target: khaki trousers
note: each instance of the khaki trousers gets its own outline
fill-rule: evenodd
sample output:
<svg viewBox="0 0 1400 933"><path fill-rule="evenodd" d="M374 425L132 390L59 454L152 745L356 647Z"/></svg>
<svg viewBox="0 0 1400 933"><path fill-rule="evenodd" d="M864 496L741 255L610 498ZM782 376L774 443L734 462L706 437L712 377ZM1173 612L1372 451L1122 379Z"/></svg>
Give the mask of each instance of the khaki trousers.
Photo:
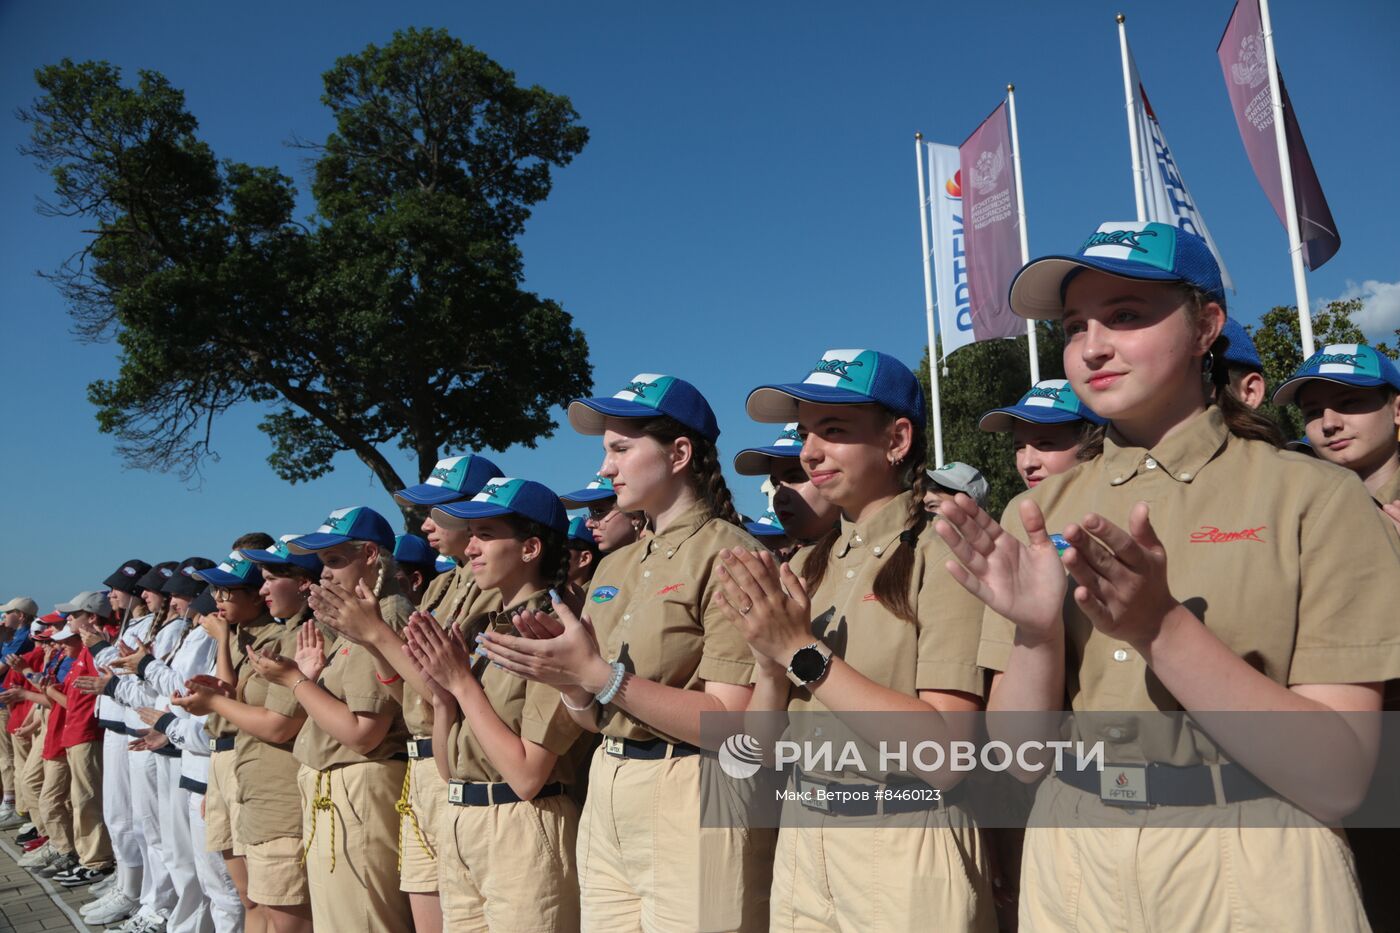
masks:
<svg viewBox="0 0 1400 933"><path fill-rule="evenodd" d="M69 854L74 853L73 828L73 814L70 796L71 777L66 756L42 761L42 787L39 797L39 808L43 816L45 833L49 838L49 845L60 853Z"/></svg>
<svg viewBox="0 0 1400 933"><path fill-rule="evenodd" d="M9 742L12 753L12 779L14 783L6 787L12 787L15 795L15 807L18 812L28 815L31 821L36 817L37 803L30 798L27 787L23 779L23 773L33 741L33 738L22 738L16 735L8 735L4 738Z"/></svg>
<svg viewBox="0 0 1400 933"><path fill-rule="evenodd" d="M23 767L16 763L19 774L17 779L19 788L23 793L26 804L26 810L41 835L48 835L40 799L44 785L44 765L42 753L47 726L46 722L32 737L25 756Z"/></svg>
<svg viewBox="0 0 1400 933"><path fill-rule="evenodd" d="M13 797L15 793L14 761L11 737L7 730L8 716L8 707L0 706L0 796L7 795Z"/></svg>
<svg viewBox="0 0 1400 933"><path fill-rule="evenodd" d="M67 751L70 786L69 795L72 815L74 848L82 865L89 868L104 869L113 866L113 852L103 816L102 781L103 742L99 739L71 747Z"/></svg>

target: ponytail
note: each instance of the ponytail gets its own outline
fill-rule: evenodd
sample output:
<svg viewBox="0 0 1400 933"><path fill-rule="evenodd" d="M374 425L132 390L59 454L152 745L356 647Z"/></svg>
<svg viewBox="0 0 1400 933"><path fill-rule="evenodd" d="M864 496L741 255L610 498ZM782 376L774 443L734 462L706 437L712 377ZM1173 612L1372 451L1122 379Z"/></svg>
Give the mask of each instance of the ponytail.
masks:
<svg viewBox="0 0 1400 933"><path fill-rule="evenodd" d="M1237 437L1265 442L1281 449L1286 441L1276 421L1246 405L1236 397L1229 387L1229 367L1216 359L1213 347L1202 366L1202 377L1208 387L1230 433ZM1223 304L1220 300L1209 295L1200 287L1182 284L1181 289L1186 300L1188 318L1195 324L1206 305L1212 303Z"/></svg>
<svg viewBox="0 0 1400 933"><path fill-rule="evenodd" d="M742 521L723 476L717 448L713 442L666 415L643 422L641 432L663 444L669 444L681 437L686 437L692 444L692 455L689 465L691 478L696 492L711 516L741 527Z"/></svg>
<svg viewBox="0 0 1400 933"><path fill-rule="evenodd" d="M513 514L509 514L504 517L520 539L538 538L541 542L540 565L541 580L545 587L562 592L568 581L569 559L569 549L565 535L548 527Z"/></svg>

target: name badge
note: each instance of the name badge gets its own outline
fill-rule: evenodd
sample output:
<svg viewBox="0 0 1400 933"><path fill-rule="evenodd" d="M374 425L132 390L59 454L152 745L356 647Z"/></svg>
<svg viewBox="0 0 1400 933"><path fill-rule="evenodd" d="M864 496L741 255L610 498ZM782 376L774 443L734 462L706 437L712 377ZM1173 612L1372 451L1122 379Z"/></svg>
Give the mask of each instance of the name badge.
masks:
<svg viewBox="0 0 1400 933"><path fill-rule="evenodd" d="M461 804L463 800L464 786L464 782L453 780L448 782L448 799L450 803L457 804Z"/></svg>
<svg viewBox="0 0 1400 933"><path fill-rule="evenodd" d="M408 757L415 760L420 758L419 744L417 740L411 740L406 743L406 748Z"/></svg>
<svg viewBox="0 0 1400 933"><path fill-rule="evenodd" d="M1139 765L1109 765L1100 774L1100 798L1106 803L1117 806L1132 807L1149 806L1151 802L1148 793L1146 777L1146 767Z"/></svg>
<svg viewBox="0 0 1400 933"><path fill-rule="evenodd" d="M831 803L826 784L799 777L796 783L800 802L807 808L823 812L829 812L831 808Z"/></svg>
<svg viewBox="0 0 1400 933"><path fill-rule="evenodd" d="M614 737L604 737L604 750L606 754L616 757L625 757L625 740Z"/></svg>

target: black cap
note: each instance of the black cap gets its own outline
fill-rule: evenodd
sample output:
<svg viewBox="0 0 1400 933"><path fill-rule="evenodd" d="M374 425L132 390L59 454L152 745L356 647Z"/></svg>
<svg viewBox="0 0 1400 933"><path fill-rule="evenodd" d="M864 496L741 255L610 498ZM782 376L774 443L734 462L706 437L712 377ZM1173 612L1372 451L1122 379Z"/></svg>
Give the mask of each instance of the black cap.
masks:
<svg viewBox="0 0 1400 933"><path fill-rule="evenodd" d="M205 589L205 584L193 576L194 572L215 567L216 563L204 557L190 557L181 562L177 570L162 587L161 591L167 594L193 598L199 595Z"/></svg>
<svg viewBox="0 0 1400 933"><path fill-rule="evenodd" d="M211 614L217 611L216 603L211 592L207 589L191 602L189 609L189 615L194 618L194 616Z"/></svg>
<svg viewBox="0 0 1400 933"><path fill-rule="evenodd" d="M136 585L143 590L161 592L164 586L173 578L179 567L179 563L175 561L167 561L159 563L148 570L137 580Z"/></svg>
<svg viewBox="0 0 1400 933"><path fill-rule="evenodd" d="M132 559L125 562L107 578L102 582L106 586L130 594L137 594L141 588L138 581L151 569L151 565L139 559Z"/></svg>

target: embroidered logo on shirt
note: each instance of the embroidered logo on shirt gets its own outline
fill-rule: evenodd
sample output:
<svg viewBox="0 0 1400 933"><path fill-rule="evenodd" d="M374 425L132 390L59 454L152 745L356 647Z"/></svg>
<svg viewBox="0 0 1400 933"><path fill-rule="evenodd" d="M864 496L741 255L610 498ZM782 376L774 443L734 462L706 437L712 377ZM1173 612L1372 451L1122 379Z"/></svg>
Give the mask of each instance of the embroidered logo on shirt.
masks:
<svg viewBox="0 0 1400 933"><path fill-rule="evenodd" d="M678 583L665 586L660 590L659 590L657 595L665 595L678 590L684 586L684 583Z"/></svg>
<svg viewBox="0 0 1400 933"><path fill-rule="evenodd" d="M862 601L877 601L877 597L875 593L871 592L866 594L862 599Z"/></svg>
<svg viewBox="0 0 1400 933"><path fill-rule="evenodd" d="M596 588L591 597L591 600L596 603L605 603L615 598L619 592L618 588L610 586L603 586Z"/></svg>
<svg viewBox="0 0 1400 933"><path fill-rule="evenodd" d="M1265 543L1259 534L1268 526L1261 526L1230 532L1224 531L1214 526L1203 525L1198 531L1192 533L1190 537L1191 543L1227 543L1241 541L1250 541Z"/></svg>
<svg viewBox="0 0 1400 933"><path fill-rule="evenodd" d="M1056 548L1061 555L1072 546L1061 534L1051 534L1049 538L1051 542Z"/></svg>
<svg viewBox="0 0 1400 933"><path fill-rule="evenodd" d="M348 656L350 652L350 647L342 648L341 653L342 656Z"/></svg>

